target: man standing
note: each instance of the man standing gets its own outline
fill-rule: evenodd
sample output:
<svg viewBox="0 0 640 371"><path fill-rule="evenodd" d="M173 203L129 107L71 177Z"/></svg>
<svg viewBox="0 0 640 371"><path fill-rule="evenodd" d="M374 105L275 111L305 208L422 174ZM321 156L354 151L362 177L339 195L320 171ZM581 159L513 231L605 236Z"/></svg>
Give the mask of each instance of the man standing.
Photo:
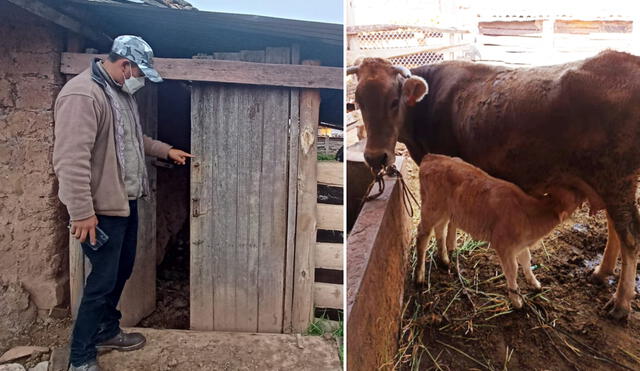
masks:
<svg viewBox="0 0 640 371"><path fill-rule="evenodd" d="M69 370L100 370L97 361L97 349L135 350L144 346L146 339L140 333L124 333L119 326L121 314L116 308L126 281L132 273L135 257L138 225L137 200L149 193L145 154L171 160L183 166L190 154L143 135L137 105L132 95L143 86L146 78L154 82L162 82L161 78L153 66L153 50L141 37L125 35L115 39L107 60L94 59L88 69L72 79L63 87L55 102L55 138L53 158L54 169L59 181L59 198L66 206L71 219L70 231L81 243L82 249L92 264L73 329Z"/></svg>

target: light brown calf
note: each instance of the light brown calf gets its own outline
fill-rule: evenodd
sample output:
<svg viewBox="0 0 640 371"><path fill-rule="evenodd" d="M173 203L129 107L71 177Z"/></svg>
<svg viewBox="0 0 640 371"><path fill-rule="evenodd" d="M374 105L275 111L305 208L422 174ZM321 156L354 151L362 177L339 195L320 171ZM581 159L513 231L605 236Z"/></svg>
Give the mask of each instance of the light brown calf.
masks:
<svg viewBox="0 0 640 371"><path fill-rule="evenodd" d="M532 197L512 183L492 177L483 171L460 159L439 155L430 154L423 157L420 167L420 190L422 198L421 217L417 238L418 260L416 271L416 282L421 285L425 279L425 260L428 241L433 229L437 240L439 260L448 265L449 261L447 252L455 249L455 231L459 228L470 234L476 239L488 241L497 253L507 281L509 296L514 307L521 308L523 304L518 292L517 277L518 262L522 266L528 283L538 290L542 287L531 270L531 256L528 248L537 242L574 211L581 202L582 198L580 194L563 188L552 188L541 198Z"/></svg>

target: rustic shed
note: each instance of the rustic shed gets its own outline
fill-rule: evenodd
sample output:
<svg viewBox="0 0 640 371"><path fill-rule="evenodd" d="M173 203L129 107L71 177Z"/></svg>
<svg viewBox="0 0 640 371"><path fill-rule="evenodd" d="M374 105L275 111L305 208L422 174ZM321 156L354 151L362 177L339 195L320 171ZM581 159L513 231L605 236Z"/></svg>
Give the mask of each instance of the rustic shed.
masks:
<svg viewBox="0 0 640 371"><path fill-rule="evenodd" d="M2 175L0 248L6 258L0 264L0 280L22 282L42 312L54 307L75 307L81 294L84 278L89 269L74 239L69 241L64 207L57 200L55 179L50 162L53 139L53 102L65 80L87 68L91 58L107 52L112 38L121 34L139 34L154 47L157 68L166 81L162 85L149 84L137 94L145 133L190 151L198 157L186 168L177 168L166 162L148 160L153 195L140 203L141 222L137 263L122 299L124 322L131 326L156 309L157 264L161 264L179 238L185 244L188 275L181 288L188 292L188 327L196 329L265 332L299 332L305 330L314 314L314 306L342 308L341 282L314 283L317 256L319 269L341 270L342 238L342 199L339 204L318 204L318 182L335 190L343 185L341 163L316 164L316 132L320 121L342 127L342 25L254 16L206 12L163 6L168 2L146 1L142 4L111 0L34 1L0 0L0 28L8 38L0 44L0 123L8 128L1 133Z"/></svg>

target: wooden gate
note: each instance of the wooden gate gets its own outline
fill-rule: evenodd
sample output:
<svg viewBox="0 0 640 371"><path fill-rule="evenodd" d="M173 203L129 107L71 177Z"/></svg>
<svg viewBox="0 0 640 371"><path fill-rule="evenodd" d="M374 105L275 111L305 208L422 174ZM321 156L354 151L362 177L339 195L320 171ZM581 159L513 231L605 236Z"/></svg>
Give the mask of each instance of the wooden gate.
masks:
<svg viewBox="0 0 640 371"><path fill-rule="evenodd" d="M295 235L299 128L299 89L282 87L215 83L193 83L192 88L192 153L197 157L192 161L191 184L191 311L190 320L192 329L261 332L289 332L292 321ZM297 49L268 47L265 51L244 51L237 53L215 53L212 58L274 64L298 64Z"/></svg>

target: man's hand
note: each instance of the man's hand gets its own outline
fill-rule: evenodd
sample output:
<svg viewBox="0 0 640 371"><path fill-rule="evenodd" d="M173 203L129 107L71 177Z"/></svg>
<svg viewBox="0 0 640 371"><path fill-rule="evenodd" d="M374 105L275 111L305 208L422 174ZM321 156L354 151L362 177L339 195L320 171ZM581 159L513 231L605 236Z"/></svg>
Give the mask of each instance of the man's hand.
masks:
<svg viewBox="0 0 640 371"><path fill-rule="evenodd" d="M76 221L72 221L70 230L74 237L80 241L81 243L85 241L87 236L89 236L91 245L96 245L96 227L98 223L98 218L94 215L88 218Z"/></svg>
<svg viewBox="0 0 640 371"><path fill-rule="evenodd" d="M168 156L175 164L184 165L186 164L186 159L196 157L184 151L178 149L172 148L169 151Z"/></svg>

